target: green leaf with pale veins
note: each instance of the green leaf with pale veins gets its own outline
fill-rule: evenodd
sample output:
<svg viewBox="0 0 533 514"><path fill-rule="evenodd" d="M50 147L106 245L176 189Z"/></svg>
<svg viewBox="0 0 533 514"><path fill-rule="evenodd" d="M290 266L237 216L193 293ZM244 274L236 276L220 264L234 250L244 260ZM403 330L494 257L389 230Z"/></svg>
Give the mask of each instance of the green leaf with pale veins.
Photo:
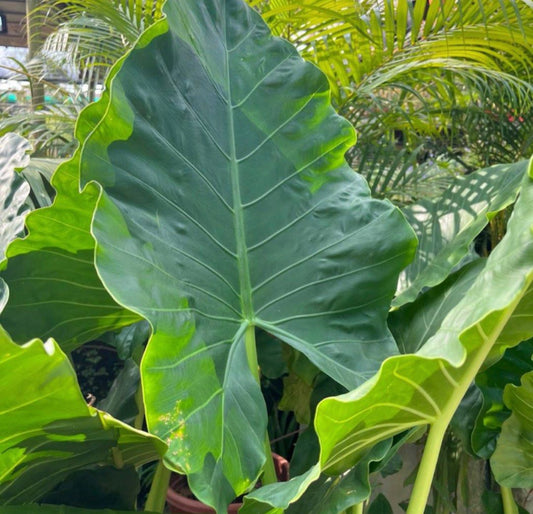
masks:
<svg viewBox="0 0 533 514"><path fill-rule="evenodd" d="M495 477L500 485L511 488L522 488L529 489L533 488L533 371L523 375L520 386L508 385L504 392L504 401L506 405L512 412L511 416L503 423L501 433L497 443L495 451L491 459L491 466Z"/></svg>
<svg viewBox="0 0 533 514"><path fill-rule="evenodd" d="M107 289L120 304L148 319L154 330L141 366L148 427L171 445L166 461L174 468L188 473L192 491L206 503L222 511L232 498L246 491L258 477L265 459L266 412L256 376L254 327L259 327L300 351L316 366L350 389L372 376L384 357L397 351L385 321L399 271L411 260L416 239L400 212L389 203L370 198L367 184L347 166L343 156L354 140L354 129L331 108L328 81L314 66L303 61L291 44L272 37L259 15L237 0L195 2L187 0L166 2L166 19L149 29L109 84L111 100L101 123L83 145L81 160L82 181L97 181L103 188L91 229L97 241L97 268Z"/></svg>
<svg viewBox="0 0 533 514"><path fill-rule="evenodd" d="M415 426L429 424L442 435L470 384L481 368L499 359L505 348L513 346L533 335L533 210L533 165L522 182L520 195L507 228L507 234L489 257L485 266L464 296L448 314L437 331L416 354L397 356L386 359L377 375L357 389L339 397L322 400L317 409L315 427L321 443L321 464L327 473L339 473L351 467L378 441ZM423 337L425 327L421 327L419 336Z"/></svg>
<svg viewBox="0 0 533 514"><path fill-rule="evenodd" d="M17 173L17 169L25 167L29 162L29 156L30 144L22 137L13 133L9 133L0 138L0 263L4 258L6 248L11 241L23 233L25 216L30 211L26 202L30 191L28 183Z"/></svg>
<svg viewBox="0 0 533 514"><path fill-rule="evenodd" d="M398 289L398 294L392 305L397 306L413 301L424 288L434 286L442 282L463 259L474 258L468 256L472 242L494 216L498 212L514 202L523 176L528 166L527 160L512 164L503 164L480 170L464 176L458 176L447 190L435 200L423 200L403 208L403 212L414 229L419 239L419 246L414 260L401 274Z"/></svg>
<svg viewBox="0 0 533 514"><path fill-rule="evenodd" d="M84 342L91 340L103 333L135 322L140 317L116 304L102 285L94 265L94 254L95 244L90 232L90 226L99 191L92 184L79 193L79 150L72 159L60 165L53 176L52 183L57 192L53 205L30 213L26 218L27 237L13 241L6 251L7 260L0 267L4 269L0 274L10 289L9 301L0 318L0 322L16 342L23 343L33 338L55 338L65 351L71 351ZM77 125L77 136L81 141L88 135L105 109L107 99L105 95L99 102L88 107Z"/></svg>
<svg viewBox="0 0 533 514"><path fill-rule="evenodd" d="M159 458L165 452L166 446L157 437L134 429L103 412L88 406L78 386L75 373L68 359L52 339L43 344L37 339L21 347L8 339L7 334L0 332L0 438L0 504L5 505L36 502L73 472L99 466L136 466Z"/></svg>

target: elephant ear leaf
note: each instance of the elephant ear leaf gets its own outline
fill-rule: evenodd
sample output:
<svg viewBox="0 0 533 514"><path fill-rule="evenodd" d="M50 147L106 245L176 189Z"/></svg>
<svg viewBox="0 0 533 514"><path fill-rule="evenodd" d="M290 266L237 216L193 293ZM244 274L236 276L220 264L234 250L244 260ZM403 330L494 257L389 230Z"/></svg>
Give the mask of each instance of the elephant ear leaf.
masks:
<svg viewBox="0 0 533 514"><path fill-rule="evenodd" d="M404 214L419 237L419 246L414 260L400 275L398 294L393 303L395 307L413 301L423 289L440 284L463 260L470 260L477 255L469 255L474 239L497 213L514 202L518 193L523 176L528 166L528 161L524 160L513 164L502 164L479 170L465 176L456 177L445 192L435 200L424 199L403 208Z"/></svg>
<svg viewBox="0 0 533 514"><path fill-rule="evenodd" d="M160 457L166 450L165 445L156 437L134 429L103 412L88 406L80 391L75 374L68 359L53 340L43 343L37 339L21 347L12 341L0 327L0 378L15 394L1 394L0 402L0 505L7 505L37 502L72 473L101 466L137 466Z"/></svg>
<svg viewBox="0 0 533 514"><path fill-rule="evenodd" d="M497 443L495 451L491 459L492 470L497 481L503 486L511 488L524 488L529 489L533 488L533 371L523 375L520 386L508 385L504 392L504 401L506 405L512 412L511 416L503 423L502 430Z"/></svg>
<svg viewBox="0 0 533 514"><path fill-rule="evenodd" d="M385 321L400 270L411 260L416 238L400 212L389 203L372 199L366 184L345 162L344 153L354 141L354 129L331 108L328 81L313 65L305 62L288 42L272 37L260 16L239 0L167 1L166 18L147 31L109 84L111 101L102 121L83 145L81 159L82 182L95 181L103 188L91 229L97 241L96 265L107 289L120 304L148 319L154 330L141 366L148 426L169 443L168 464L187 474L193 491L206 503L222 511L230 500L247 490L258 477L265 458L266 412L257 380L254 328L260 328L305 354L314 365L350 389L373 374L384 357L397 351Z"/></svg>
<svg viewBox="0 0 533 514"><path fill-rule="evenodd" d="M315 425L321 444L321 464L328 474L339 473L352 466L378 441L416 426L431 425L428 442L438 449L448 425L462 398L475 377L482 368L497 361L506 349L514 346L533 335L532 299L533 295L533 213L530 207L533 200L533 164L523 179L519 197L508 225L506 235L487 260L486 264L461 300L449 312L433 335L415 354L390 357L385 360L378 374L360 387L342 396L323 400L317 408ZM418 336L424 337L427 328L419 325ZM411 331L410 337L417 337L417 331Z"/></svg>
<svg viewBox="0 0 533 514"><path fill-rule="evenodd" d="M28 213L29 209L26 203L30 190L28 183L15 171L19 168L23 168L30 162L27 154L30 149L29 143L23 138L13 133L9 133L0 138L0 263L4 258L6 248L10 242L23 232L25 215Z"/></svg>
<svg viewBox="0 0 533 514"><path fill-rule="evenodd" d="M139 317L116 304L102 285L94 265L95 242L90 232L90 226L99 191L92 185L79 192L79 149L71 159L61 164L55 172L51 182L56 191L54 205L31 212L26 219L27 237L11 241L6 253L7 260L0 266L1 276L10 288L9 300L0 318L0 322L18 344L36 337L46 339L52 336L65 351L71 351L84 342L91 340L103 333L135 322ZM105 109L107 99L105 94L101 101L86 108L77 125L77 136L81 141L88 135Z"/></svg>

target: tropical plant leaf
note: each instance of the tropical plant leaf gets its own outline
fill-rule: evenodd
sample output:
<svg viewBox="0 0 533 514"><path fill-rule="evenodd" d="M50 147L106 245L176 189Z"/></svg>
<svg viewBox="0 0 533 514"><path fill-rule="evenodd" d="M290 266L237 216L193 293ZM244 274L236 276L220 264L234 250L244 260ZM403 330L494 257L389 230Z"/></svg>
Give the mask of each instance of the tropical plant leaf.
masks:
<svg viewBox="0 0 533 514"><path fill-rule="evenodd" d="M313 466L308 473L286 482L265 486L245 496L243 506L240 510L239 514L315 514L335 514L343 512L352 506L362 502L370 495L369 472L369 465L374 461L378 461L385 457L391 446L391 441L383 441L375 447L363 461L340 477L332 477L322 474L317 476L316 471L317 466Z"/></svg>
<svg viewBox="0 0 533 514"><path fill-rule="evenodd" d="M444 319L450 311L462 298L472 285L477 276L484 267L486 260L480 258L464 266L458 271L452 274L442 283L421 294L414 302L405 305L390 313L388 323L397 343L400 353L405 354L417 352L438 330Z"/></svg>
<svg viewBox="0 0 533 514"><path fill-rule="evenodd" d="M13 133L9 133L0 138L0 246L0 263L4 258L6 249L9 243L23 232L25 216L30 210L26 202L30 191L29 185L15 170L25 167L29 161L28 153L30 149L29 143L23 138Z"/></svg>
<svg viewBox="0 0 533 514"><path fill-rule="evenodd" d="M266 415L256 375L254 327L263 329L306 355L316 366L350 389L376 371L384 356L396 351L385 320L399 270L409 262L414 248L414 235L400 213L389 203L371 199L365 182L345 164L344 153L354 140L353 129L330 108L328 80L313 66L304 62L289 43L271 37L262 19L239 0L170 2L166 4L167 18L147 31L109 84L111 99L105 117L83 145L81 159L82 182L97 181L103 188L91 229L97 241L96 265L107 289L118 302L149 320L154 332L141 363L148 427L169 443L168 465L188 474L191 487L198 498L222 511L232 498L248 489L258 476L263 462ZM145 92L158 91L157 99Z"/></svg>
<svg viewBox="0 0 533 514"><path fill-rule="evenodd" d="M482 407L476 411L471 411L469 415L474 417L475 422L470 435L473 453L488 460L493 453L504 421L510 416L511 412L505 405L503 396L506 384L520 385L521 377L531 369L531 361L533 354L533 340L529 340L507 350L500 361L477 375L475 383L482 396Z"/></svg>
<svg viewBox="0 0 533 514"><path fill-rule="evenodd" d="M446 429L463 396L481 367L497 360L506 348L517 344L533 334L532 298L533 264L533 213L530 208L533 196L533 165L522 183L520 196L508 225L508 233L487 260L487 264L463 298L450 312L435 335L415 354L388 358L374 378L355 390L340 397L322 400L317 409L315 427L321 443L321 465L326 472L333 474L341 472L353 465L377 442L414 426L431 425L430 438L443 437Z"/></svg>
<svg viewBox="0 0 533 514"><path fill-rule="evenodd" d="M124 362L124 367L119 373L111 386L108 394L102 401L98 402L97 407L118 419L132 425L138 413L138 408L136 398L139 389L140 381L140 374L138 365L133 359L129 358Z"/></svg>
<svg viewBox="0 0 533 514"><path fill-rule="evenodd" d="M401 274L398 289L399 293L393 303L395 307L414 300L423 288L437 285L443 281L449 274L467 255L473 240L497 212L514 202L523 176L528 166L528 160L514 164L498 165L463 176L458 176L442 196L433 201L421 200L414 204L404 207L403 211L419 238L419 246L414 261Z"/></svg>
<svg viewBox="0 0 533 514"><path fill-rule="evenodd" d="M506 405L512 412L511 416L503 423L501 433L497 443L495 451L491 459L492 470L497 481L503 486L511 488L524 488L529 489L533 488L533 370L523 375L520 386L508 385L504 392L504 401Z"/></svg>
<svg viewBox="0 0 533 514"><path fill-rule="evenodd" d="M154 436L134 429L103 412L88 406L84 399L78 386L75 373L66 357L52 339L45 343L35 340L23 346L12 343L4 332L0 332L0 374L3 392L9 390L12 394L2 394L0 398L0 502L4 505L36 502L70 474L76 471L100 465L111 465L117 468L129 465L139 465L159 458L166 450L164 443Z"/></svg>
<svg viewBox="0 0 533 514"><path fill-rule="evenodd" d="M0 318L0 322L16 342L23 343L35 337L43 338L54 337L65 351L70 351L103 333L138 321L139 317L116 304L102 285L94 266L94 240L90 232L90 226L98 194L97 187L89 185L83 192L79 193L79 150L72 159L61 164L52 178L52 184L57 193L52 206L34 211L26 217L27 237L13 241L7 250L1 275L10 288L10 299ZM83 117L77 125L78 136L82 141L91 130L105 107L106 97L99 102L86 109Z"/></svg>

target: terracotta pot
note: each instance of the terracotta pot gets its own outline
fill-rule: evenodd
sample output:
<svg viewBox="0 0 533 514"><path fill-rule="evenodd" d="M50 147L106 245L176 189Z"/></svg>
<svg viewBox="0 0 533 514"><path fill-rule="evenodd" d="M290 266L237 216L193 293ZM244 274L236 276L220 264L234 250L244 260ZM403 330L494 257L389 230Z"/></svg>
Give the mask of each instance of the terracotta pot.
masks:
<svg viewBox="0 0 533 514"><path fill-rule="evenodd" d="M167 504L171 513L180 514L216 514L214 510L206 505L197 500L188 498L180 494L173 489L180 481L186 481L185 476L177 474L172 474L166 498ZM277 476L279 481L289 481L289 462L284 458L274 453L272 455ZM243 503L232 503L228 508L228 513L232 514L236 514Z"/></svg>

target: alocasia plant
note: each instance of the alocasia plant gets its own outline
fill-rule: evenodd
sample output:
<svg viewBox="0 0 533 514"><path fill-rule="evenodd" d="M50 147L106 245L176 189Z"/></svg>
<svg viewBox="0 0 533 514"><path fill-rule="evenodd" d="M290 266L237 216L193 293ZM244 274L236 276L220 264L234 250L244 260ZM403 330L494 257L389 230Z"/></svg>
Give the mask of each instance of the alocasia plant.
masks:
<svg viewBox="0 0 533 514"><path fill-rule="evenodd" d="M344 153L354 142L353 128L330 107L328 80L287 42L272 37L260 16L239 0L168 0L163 18L143 34L134 49L112 70L103 99L83 112L78 123L80 146L74 158L60 167L52 181L58 192L53 206L33 213L28 220L29 236L9 246L7 266L2 275L13 292L0 321L19 344L37 335L54 335L66 350L103 331L145 318L153 329L140 368L148 429L169 445L164 461L169 468L188 474L193 493L222 513L233 498L248 491L263 472L263 484L272 479L266 430L266 411L260 389L255 329L266 331L308 358L319 369L352 392L320 403L314 424L321 443L320 462L287 484L274 484L250 495L242 512L296 512L312 504L312 495L325 491L336 500L322 509L346 508L368 495L368 464L390 453L390 436L431 423L431 458L459 400L488 355L497 359L500 350L528 336L530 328L521 328L504 341L499 340L529 287L532 266L530 224L531 184L526 179L506 240L487 261L471 266L478 276L473 283L458 279L467 296L429 336L426 328L413 325L404 347L417 354L401 356L385 322L399 273L413 258L416 237L402 214L388 202L371 199L366 183L345 164ZM502 269L512 277L504 295L491 295L506 280L494 281ZM411 510L418 512L426 501L422 485ZM348 501L336 486L349 490L355 482L358 489ZM500 203L505 206L517 192L514 188ZM350 471L338 481L325 476ZM448 263L442 281L460 258ZM24 326L29 311L38 315Z"/></svg>

